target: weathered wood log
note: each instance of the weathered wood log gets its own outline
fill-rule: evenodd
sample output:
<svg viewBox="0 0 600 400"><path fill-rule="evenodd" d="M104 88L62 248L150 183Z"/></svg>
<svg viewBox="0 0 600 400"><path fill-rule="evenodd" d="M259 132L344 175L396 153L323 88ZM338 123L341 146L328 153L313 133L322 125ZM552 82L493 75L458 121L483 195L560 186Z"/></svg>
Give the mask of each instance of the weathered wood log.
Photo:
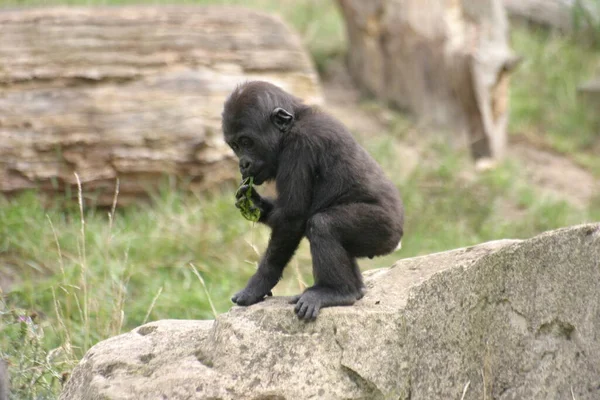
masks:
<svg viewBox="0 0 600 400"><path fill-rule="evenodd" d="M297 36L276 17L241 8L205 7L169 7L138 6L110 8L51 8L0 12L0 192L13 192L36 187L47 192L62 192L76 183L74 172L78 173L87 194L98 194L98 204L110 204L116 177L120 179L120 204L144 195L147 189L154 188L164 175L172 175L187 181L191 189L205 189L238 175L231 153L222 140L220 121L222 106L227 94L239 83L249 79L268 80L312 102L319 102L321 97L317 75Z"/></svg>
<svg viewBox="0 0 600 400"><path fill-rule="evenodd" d="M367 92L400 108L412 112L420 119L442 127L452 134L452 143L457 146L469 146L475 158L501 158L505 151L509 76L516 60L509 47L507 18L500 0L471 0L453 1L431 0L406 0L401 2L390 0L337 0L345 19L349 43L348 66L353 79Z"/></svg>
<svg viewBox="0 0 600 400"><path fill-rule="evenodd" d="M503 0L505 6L509 15L513 17L540 25L558 29L565 32L572 32L578 24L580 28L585 28L587 24L596 25L600 17L600 6L594 3L595 0ZM578 22L577 15L581 15Z"/></svg>

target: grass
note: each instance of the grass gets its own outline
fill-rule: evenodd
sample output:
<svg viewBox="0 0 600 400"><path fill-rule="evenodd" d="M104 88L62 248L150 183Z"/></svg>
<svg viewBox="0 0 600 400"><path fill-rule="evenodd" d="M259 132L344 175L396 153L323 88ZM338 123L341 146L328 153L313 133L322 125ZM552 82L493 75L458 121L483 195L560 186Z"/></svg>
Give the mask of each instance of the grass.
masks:
<svg viewBox="0 0 600 400"><path fill-rule="evenodd" d="M572 15L573 19L573 25L575 36L589 45L595 46L600 48L600 0L576 0L574 4Z"/></svg>
<svg viewBox="0 0 600 400"><path fill-rule="evenodd" d="M106 211L84 208L83 223L77 207L65 210L61 205L43 207L35 193L27 193L13 199L0 199L1 262L21 271L23 280L4 296L4 315L0 315L0 350L11 362L11 369L29 377L33 371L43 370L58 391L61 376L68 371L90 346L103 339L131 329L149 320L172 318L207 319L230 308L230 295L242 287L253 272L260 252L266 245L269 230L245 220L234 208L234 188L206 197L196 197L165 186L154 198L152 203L117 209L112 219ZM542 197L517 178L518 165L507 164L482 175L463 176L460 172L468 168L468 158L439 146L431 148L429 157L437 161L420 168L404 180L396 182L403 193L407 208L406 236L400 253L378 259L361 261L361 266L366 269L391 265L398 258L415 256L501 238L526 238L545 230L587 221L600 220L600 203L585 210L576 210L564 202ZM308 243L304 242L275 291L276 295L298 293L302 282L311 283ZM389 149L393 137L363 143L391 173L402 164ZM47 352L30 357L32 368L15 359L23 347ZM21 398L44 387L37 380L35 385L24 387ZM22 318L37 317L23 325ZM42 337L33 333L45 330ZM32 333L22 334L24 328Z"/></svg>
<svg viewBox="0 0 600 400"><path fill-rule="evenodd" d="M230 295L243 286L252 273L268 239L269 229L246 221L234 207L235 187L199 196L180 191L167 180L149 203L111 210L96 209L85 203L67 205L58 198L54 204L44 204L33 191L9 199L0 197L0 266L16 271L20 278L10 292L0 295L0 356L10 361L13 396L20 399L54 399L72 367L92 344L133 328L147 321L168 318L207 319L230 308ZM397 174L405 168L394 152L394 141L404 139L411 124L399 116L380 137L361 139L363 144L385 168L403 193L407 211L406 234L401 252L386 257L360 261L363 269L387 266L399 258L426 254L500 238L527 238L543 231L577 223L600 220L600 195L586 209L578 209L561 200L543 196L520 177L518 161L508 161L493 170L475 175L467 156L435 143L429 147L419 168L406 176ZM598 158L590 156L599 146L598 130L590 112L582 108L575 96L576 85L592 74L599 61L597 51L545 31L530 31L520 27L513 30L513 47L527 57L512 79L512 133L566 154L592 169L598 165ZM333 2L306 0L198 1L193 4L241 4L279 12L300 31L319 68L344 51L343 24ZM274 294L295 294L312 281L308 244L304 240ZM14 6L65 4L124 4L126 0L91 1L73 0L4 0L3 5Z"/></svg>
<svg viewBox="0 0 600 400"><path fill-rule="evenodd" d="M571 37L561 36L554 32L538 28L527 29L518 25L512 31L512 44L516 53L524 56L524 60L514 73L511 83L511 111L510 130L512 135L524 137L535 143L552 149L574 159L600 176L600 157L594 156L600 153L600 120L598 111L589 107L577 98L577 87L600 73L600 51L585 45Z"/></svg>

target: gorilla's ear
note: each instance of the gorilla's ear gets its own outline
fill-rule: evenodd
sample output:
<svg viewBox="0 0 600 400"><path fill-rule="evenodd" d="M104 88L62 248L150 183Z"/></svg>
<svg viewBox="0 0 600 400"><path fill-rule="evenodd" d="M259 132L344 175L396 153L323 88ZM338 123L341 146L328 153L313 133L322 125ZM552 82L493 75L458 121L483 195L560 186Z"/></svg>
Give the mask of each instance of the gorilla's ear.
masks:
<svg viewBox="0 0 600 400"><path fill-rule="evenodd" d="M291 126L294 120L294 116L283 108L278 107L273 110L271 116L271 120L274 125L282 132L286 132Z"/></svg>

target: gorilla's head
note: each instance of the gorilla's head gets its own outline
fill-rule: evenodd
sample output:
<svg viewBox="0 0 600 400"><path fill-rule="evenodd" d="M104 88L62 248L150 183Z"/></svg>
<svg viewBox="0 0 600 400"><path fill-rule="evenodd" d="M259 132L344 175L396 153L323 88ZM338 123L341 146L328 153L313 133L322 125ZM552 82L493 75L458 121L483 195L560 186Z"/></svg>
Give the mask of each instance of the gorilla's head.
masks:
<svg viewBox="0 0 600 400"><path fill-rule="evenodd" d="M277 173L282 140L291 129L295 121L295 112L302 106L301 101L278 87L267 82L253 81L239 85L226 100L222 117L222 127L225 139L235 153L239 160L239 167L243 178L253 177L255 185L259 185L266 181L274 179Z"/></svg>

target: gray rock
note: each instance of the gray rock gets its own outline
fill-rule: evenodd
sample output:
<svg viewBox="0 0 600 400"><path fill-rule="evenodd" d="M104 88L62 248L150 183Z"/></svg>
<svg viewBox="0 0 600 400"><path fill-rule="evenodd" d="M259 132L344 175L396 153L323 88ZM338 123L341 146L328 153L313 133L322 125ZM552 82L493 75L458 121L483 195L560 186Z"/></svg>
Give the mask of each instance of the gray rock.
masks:
<svg viewBox="0 0 600 400"><path fill-rule="evenodd" d="M354 306L324 309L315 323L297 321L285 298L270 298L260 304L245 308L236 307L212 321L157 321L102 342L91 348L74 372L61 399L412 399L600 399L600 224L587 224L546 233L526 241L502 240L462 249L399 261L391 268L370 271L365 274L369 293Z"/></svg>

